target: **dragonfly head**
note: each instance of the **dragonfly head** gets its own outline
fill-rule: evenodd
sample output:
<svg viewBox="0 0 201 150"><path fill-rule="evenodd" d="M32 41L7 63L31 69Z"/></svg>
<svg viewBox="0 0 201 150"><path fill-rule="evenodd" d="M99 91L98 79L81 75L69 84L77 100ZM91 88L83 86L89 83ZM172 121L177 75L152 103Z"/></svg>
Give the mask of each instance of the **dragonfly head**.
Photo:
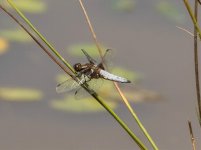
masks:
<svg viewBox="0 0 201 150"><path fill-rule="evenodd" d="M79 63L77 63L73 66L76 72L77 72L81 71L82 67L83 66Z"/></svg>

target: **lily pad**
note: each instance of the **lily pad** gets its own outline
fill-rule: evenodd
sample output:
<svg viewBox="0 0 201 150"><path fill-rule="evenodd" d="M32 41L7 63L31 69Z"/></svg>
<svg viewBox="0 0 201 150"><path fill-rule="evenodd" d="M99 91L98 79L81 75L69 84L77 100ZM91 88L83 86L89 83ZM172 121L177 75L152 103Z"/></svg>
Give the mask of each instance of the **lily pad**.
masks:
<svg viewBox="0 0 201 150"><path fill-rule="evenodd" d="M163 15L172 20L177 22L178 23L183 23L185 20L185 16L183 12L179 11L179 9L174 5L170 2L168 1L162 1L158 2L156 6L157 10L163 14Z"/></svg>
<svg viewBox="0 0 201 150"><path fill-rule="evenodd" d="M9 45L7 40L3 38L0 37L0 55L4 54L8 49Z"/></svg>
<svg viewBox="0 0 201 150"><path fill-rule="evenodd" d="M20 29L9 29L11 30L6 30L0 31L0 35L4 38L8 40L19 42L31 42L32 40L31 38L24 30Z"/></svg>
<svg viewBox="0 0 201 150"><path fill-rule="evenodd" d="M81 100L75 100L73 96L68 96L61 100L55 100L51 101L50 106L55 109L57 110L66 111L77 113L81 113L98 112L104 111L104 109L95 99L88 97L90 98L85 98ZM117 108L117 103L113 102L106 102L110 107L110 108L114 109Z"/></svg>
<svg viewBox="0 0 201 150"><path fill-rule="evenodd" d="M41 0L16 0L14 1L13 1L17 8L21 10L22 11L30 13L34 13L36 14L41 13L47 10L47 6L45 2ZM7 7L10 8L11 8L9 4L6 1L4 2Z"/></svg>
<svg viewBox="0 0 201 150"><path fill-rule="evenodd" d="M123 88L121 88L124 94L128 100L128 101L138 103L146 101L154 101L159 100L161 96L156 92L150 90L142 89L136 89L121 87ZM114 83L108 82L104 82L104 84L97 92L98 94L106 100L113 101L120 101L122 100L119 94L115 88L113 84Z"/></svg>
<svg viewBox="0 0 201 150"><path fill-rule="evenodd" d="M124 94L129 101L132 102L138 103L142 102L155 101L160 99L161 97L158 93L150 90L142 89L135 89L133 90L124 90ZM117 93L113 93L112 96L115 99L121 100L121 98L119 98L119 94Z"/></svg>
<svg viewBox="0 0 201 150"><path fill-rule="evenodd" d="M160 95L156 92L150 90L142 89L138 89L128 86L129 87L125 86L124 85L121 89L123 90L123 92L127 98L130 102L133 102L137 103L147 101L154 101L160 99ZM116 90L114 86L113 82L105 80L101 87L94 90L104 99L111 102L116 102L120 100L122 100L121 99L118 92ZM58 78L59 79L58 82L60 83L66 80L68 78L64 75L59 75ZM86 96L90 97L90 95L86 95L85 93L85 96L79 98L82 99L77 101L82 101ZM70 92L67 94L71 94L72 97L74 94L74 92ZM122 85L120 84L119 84L120 86Z"/></svg>
<svg viewBox="0 0 201 150"><path fill-rule="evenodd" d="M24 102L31 101L40 101L38 100L42 99L43 95L41 91L35 89L23 88L14 88L0 87L0 99L2 99L8 101Z"/></svg>
<svg viewBox="0 0 201 150"><path fill-rule="evenodd" d="M113 9L120 11L130 12L134 9L136 4L136 0L113 0L112 3Z"/></svg>
<svg viewBox="0 0 201 150"><path fill-rule="evenodd" d="M87 53L89 53L91 57L98 57L100 56L96 46L95 44L88 44L84 43L86 44L82 44L70 45L72 46L68 47L68 51L73 55L75 56L84 57L83 53L82 53L81 49L83 49L87 51ZM103 50L105 50L107 49L103 46L101 46Z"/></svg>

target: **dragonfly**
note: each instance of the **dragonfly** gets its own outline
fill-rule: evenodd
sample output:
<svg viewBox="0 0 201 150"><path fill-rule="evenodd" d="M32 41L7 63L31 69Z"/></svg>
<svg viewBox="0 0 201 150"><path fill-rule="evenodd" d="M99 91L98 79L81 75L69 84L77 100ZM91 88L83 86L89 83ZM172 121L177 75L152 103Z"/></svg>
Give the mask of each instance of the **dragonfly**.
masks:
<svg viewBox="0 0 201 150"><path fill-rule="evenodd" d="M111 49L107 49L103 57L101 62L99 63L95 60L83 49L81 49L83 53L86 57L88 61L88 62L84 64L78 63L74 64L74 66L73 67L76 72L76 77L77 81L71 78L57 85L56 89L57 93L70 92L68 91L76 90L75 92L75 96L82 88L83 90L82 85L89 86L89 88L93 91L96 85L99 85L96 83L90 84L92 80L101 79L113 81L123 83L130 83L130 80L126 79L126 78L115 75L106 71L104 65L107 61L108 54L109 55L110 55L112 50Z"/></svg>

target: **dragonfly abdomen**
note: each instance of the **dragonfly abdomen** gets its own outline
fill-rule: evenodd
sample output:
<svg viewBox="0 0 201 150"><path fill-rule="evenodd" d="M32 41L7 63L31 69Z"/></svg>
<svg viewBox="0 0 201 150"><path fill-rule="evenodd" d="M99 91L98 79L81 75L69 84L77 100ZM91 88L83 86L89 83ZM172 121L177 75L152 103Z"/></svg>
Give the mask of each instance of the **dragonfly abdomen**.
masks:
<svg viewBox="0 0 201 150"><path fill-rule="evenodd" d="M100 71L100 75L105 79L114 81L124 83L130 83L130 81L124 78L110 73L106 71L101 69Z"/></svg>

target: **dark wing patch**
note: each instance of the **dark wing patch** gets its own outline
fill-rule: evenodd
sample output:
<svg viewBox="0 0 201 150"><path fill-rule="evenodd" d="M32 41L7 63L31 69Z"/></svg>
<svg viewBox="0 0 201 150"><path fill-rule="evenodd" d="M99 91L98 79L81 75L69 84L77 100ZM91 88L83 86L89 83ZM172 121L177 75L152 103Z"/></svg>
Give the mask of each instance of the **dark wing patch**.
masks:
<svg viewBox="0 0 201 150"><path fill-rule="evenodd" d="M111 49L107 49L104 54L103 59L102 57L102 62L98 64L98 68L99 67L104 70L105 70L105 67L107 67L107 69L112 69L110 68L111 66L111 60L113 55L113 51Z"/></svg>
<svg viewBox="0 0 201 150"><path fill-rule="evenodd" d="M97 64L97 63L87 52L83 49L81 49L84 54L87 58L89 62L93 64Z"/></svg>

